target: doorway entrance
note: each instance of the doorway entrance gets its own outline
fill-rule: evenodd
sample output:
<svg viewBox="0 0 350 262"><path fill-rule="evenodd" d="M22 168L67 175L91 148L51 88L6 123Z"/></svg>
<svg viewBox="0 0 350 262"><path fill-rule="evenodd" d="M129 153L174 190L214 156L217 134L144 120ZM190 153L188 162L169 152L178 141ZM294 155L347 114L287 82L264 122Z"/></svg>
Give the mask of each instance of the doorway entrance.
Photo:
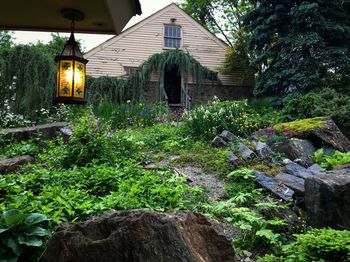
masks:
<svg viewBox="0 0 350 262"><path fill-rule="evenodd" d="M168 103L177 105L181 104L181 76L182 75L178 74L179 69L177 65L174 65L167 67L166 71L164 75L164 89L168 97Z"/></svg>

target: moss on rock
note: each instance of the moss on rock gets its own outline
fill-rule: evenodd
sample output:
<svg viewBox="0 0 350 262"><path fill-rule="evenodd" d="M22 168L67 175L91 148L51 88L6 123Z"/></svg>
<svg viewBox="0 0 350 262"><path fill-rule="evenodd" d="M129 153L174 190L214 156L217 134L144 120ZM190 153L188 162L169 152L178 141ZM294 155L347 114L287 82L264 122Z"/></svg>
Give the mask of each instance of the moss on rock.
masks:
<svg viewBox="0 0 350 262"><path fill-rule="evenodd" d="M310 118L284 123L278 124L274 127L275 131L280 132L288 130L289 131L293 131L299 133L309 132L318 128L322 128L325 125L327 118L323 117L317 117L315 118Z"/></svg>

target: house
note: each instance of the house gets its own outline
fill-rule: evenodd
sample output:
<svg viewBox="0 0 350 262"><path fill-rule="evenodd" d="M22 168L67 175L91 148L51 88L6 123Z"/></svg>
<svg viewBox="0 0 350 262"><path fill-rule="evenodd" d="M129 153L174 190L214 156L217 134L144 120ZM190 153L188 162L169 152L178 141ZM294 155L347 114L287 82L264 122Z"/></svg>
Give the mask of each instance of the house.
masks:
<svg viewBox="0 0 350 262"><path fill-rule="evenodd" d="M125 76L129 75L153 54L160 53L170 49L179 49L191 55L202 65L218 73L222 65L228 45L207 30L175 4L172 3L145 19L89 51L84 55L89 61L87 68L87 74L94 77L105 76ZM247 70L238 70L230 74L218 74L219 82L206 81L199 89L191 76L185 79L179 74L177 66L170 66L168 71L164 75L163 85L165 96L169 104L173 106L189 106L193 103L197 103L209 100L216 96L222 99L230 99L246 97L251 94L255 82L253 73L247 74ZM159 100L156 89L159 82L158 75L154 71L144 95L145 99L149 102Z"/></svg>

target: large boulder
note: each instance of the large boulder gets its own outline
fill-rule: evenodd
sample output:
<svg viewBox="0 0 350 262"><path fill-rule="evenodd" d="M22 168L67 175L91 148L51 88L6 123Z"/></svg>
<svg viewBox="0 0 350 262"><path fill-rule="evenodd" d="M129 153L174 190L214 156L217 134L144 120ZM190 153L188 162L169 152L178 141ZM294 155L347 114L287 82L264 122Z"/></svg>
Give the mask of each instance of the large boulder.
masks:
<svg viewBox="0 0 350 262"><path fill-rule="evenodd" d="M318 227L331 227L350 230L350 169L341 169L339 170L329 171L318 175L307 178L305 182L305 201L306 213L308 218L308 222L311 226Z"/></svg>
<svg viewBox="0 0 350 262"><path fill-rule="evenodd" d="M11 173L17 171L20 167L20 166L31 163L34 163L34 158L28 155L23 155L25 156L20 156L11 158L3 159L0 160L0 174L4 174Z"/></svg>
<svg viewBox="0 0 350 262"><path fill-rule="evenodd" d="M282 132L286 133L290 136L298 138L302 138L311 140L317 146L321 146L324 144L331 146L336 149L345 152L350 150L350 142L344 134L340 131L338 127L331 118L325 117L320 117L316 118L305 119L286 123L279 124L274 127L277 132Z"/></svg>
<svg viewBox="0 0 350 262"><path fill-rule="evenodd" d="M286 142L281 142L273 144L272 147L273 150L284 154L289 158L293 160L297 159L301 159L306 165L312 165L312 162L311 157L314 153L316 150L311 141L303 139L290 139Z"/></svg>
<svg viewBox="0 0 350 262"><path fill-rule="evenodd" d="M56 262L60 261L81 262L103 262L132 262L191 261L207 261L220 262L237 261L231 243L223 236L217 234L203 215L189 212L169 212L165 213L135 210L122 212L112 212L86 222L74 224L65 224L60 226L48 243L45 251L40 260L44 262Z"/></svg>
<svg viewBox="0 0 350 262"><path fill-rule="evenodd" d="M28 127L15 128L3 129L0 130L0 134L10 137L14 138L18 141L27 140L36 135L39 135L41 139L52 139L60 129L68 125L66 124L68 123L60 122L54 122L56 123L52 123Z"/></svg>

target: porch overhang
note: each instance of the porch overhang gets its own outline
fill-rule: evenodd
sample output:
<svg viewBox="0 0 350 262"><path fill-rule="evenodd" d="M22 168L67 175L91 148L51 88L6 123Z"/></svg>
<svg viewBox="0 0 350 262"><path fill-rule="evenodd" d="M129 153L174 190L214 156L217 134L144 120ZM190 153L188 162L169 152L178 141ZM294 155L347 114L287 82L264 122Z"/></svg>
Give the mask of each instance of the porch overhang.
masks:
<svg viewBox="0 0 350 262"><path fill-rule="evenodd" d="M119 34L131 18L133 16L142 14L139 0L11 0L9 1L2 1L0 9L0 30L19 30L38 31L61 32L70 32L70 22L63 18L61 14L62 9L70 8L79 10L85 14L85 19L75 24L75 32L86 33Z"/></svg>

